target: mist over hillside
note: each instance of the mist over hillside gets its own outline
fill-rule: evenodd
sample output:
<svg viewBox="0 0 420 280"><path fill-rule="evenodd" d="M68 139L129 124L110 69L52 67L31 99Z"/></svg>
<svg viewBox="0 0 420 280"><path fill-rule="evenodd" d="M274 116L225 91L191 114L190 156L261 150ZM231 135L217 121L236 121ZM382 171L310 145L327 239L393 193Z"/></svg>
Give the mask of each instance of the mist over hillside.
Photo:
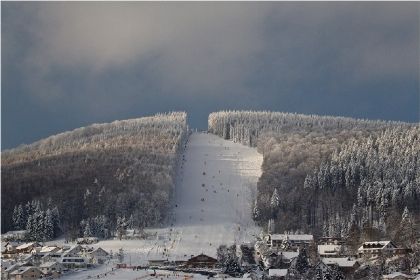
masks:
<svg viewBox="0 0 420 280"><path fill-rule="evenodd" d="M109 234L118 227L118 222L126 220L138 227L156 225L162 222L168 209L174 185L175 170L183 144L187 137L186 112L176 112L166 114L160 114L150 117L120 121L107 124L97 124L52 136L34 143L2 152L2 232L14 229L24 229L29 218L31 201L39 201L41 209L51 205L57 207L60 214L60 230L67 235L78 236L81 223L95 223L100 220L102 229ZM13 212L20 204L24 213L19 225L15 225L12 221Z"/></svg>

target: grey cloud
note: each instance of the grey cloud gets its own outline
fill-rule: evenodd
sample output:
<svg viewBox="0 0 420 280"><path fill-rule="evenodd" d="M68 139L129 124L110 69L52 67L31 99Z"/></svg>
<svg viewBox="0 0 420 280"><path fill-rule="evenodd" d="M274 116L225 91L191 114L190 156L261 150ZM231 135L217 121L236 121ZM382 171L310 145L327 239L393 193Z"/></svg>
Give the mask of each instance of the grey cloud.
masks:
<svg viewBox="0 0 420 280"><path fill-rule="evenodd" d="M14 129L10 122L20 120L17 113L12 116L10 112L14 110L30 119L53 117L57 118L49 133L57 132L87 123L144 115L164 110L186 109L200 118L192 124L205 127L205 117L208 112L220 109L265 109L324 114L338 114L360 117L394 119L418 121L419 4L390 2L262 2L15 2L2 2L2 25L3 107L8 107L2 115L2 122L6 122L7 132ZM29 128L20 139L28 143L40 135ZM22 141L14 136L6 144ZM10 135L20 134L14 130ZM395 110L396 104L402 108ZM71 117L63 117L64 112Z"/></svg>

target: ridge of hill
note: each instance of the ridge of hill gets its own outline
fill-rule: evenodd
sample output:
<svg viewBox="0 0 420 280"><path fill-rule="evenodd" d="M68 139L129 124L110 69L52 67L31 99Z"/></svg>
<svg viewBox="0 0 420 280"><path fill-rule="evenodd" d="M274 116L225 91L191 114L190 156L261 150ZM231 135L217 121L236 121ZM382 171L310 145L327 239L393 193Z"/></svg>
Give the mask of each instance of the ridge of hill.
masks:
<svg viewBox="0 0 420 280"><path fill-rule="evenodd" d="M100 225L102 234L108 235L117 228L122 221L141 227L160 224L166 215L173 191L176 169L183 146L188 136L187 117L186 112L174 112L148 117L113 122L106 124L96 124L55 135L31 144L2 152L2 231L26 228L29 215L34 216L35 210L37 219L43 219L47 209L57 207L60 214L61 231L73 237L80 234L81 227L80 223ZM14 211L19 213L19 220L17 224L12 220Z"/></svg>

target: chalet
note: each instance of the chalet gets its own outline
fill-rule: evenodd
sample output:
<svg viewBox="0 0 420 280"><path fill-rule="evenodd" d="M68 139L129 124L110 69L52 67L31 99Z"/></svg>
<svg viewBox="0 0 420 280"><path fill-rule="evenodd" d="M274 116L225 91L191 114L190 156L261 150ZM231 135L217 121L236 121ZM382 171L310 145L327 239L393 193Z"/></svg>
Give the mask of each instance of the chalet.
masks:
<svg viewBox="0 0 420 280"><path fill-rule="evenodd" d="M60 249L59 247L55 246L44 246L44 248L43 246L39 252L40 255L45 256L43 255L54 253L59 251Z"/></svg>
<svg viewBox="0 0 420 280"><path fill-rule="evenodd" d="M315 267L314 267L307 272L305 280L306 279L329 279L325 276L329 275L333 275L334 273L332 268L321 261L319 261Z"/></svg>
<svg viewBox="0 0 420 280"><path fill-rule="evenodd" d="M391 241L374 241L370 242L364 242L360 248L358 250L358 256L361 257L377 257L384 254L393 254L395 250L398 247Z"/></svg>
<svg viewBox="0 0 420 280"><path fill-rule="evenodd" d="M16 251L19 253L31 253L34 248L39 247L40 247L40 244L36 242L31 242L29 243L25 243L16 247Z"/></svg>
<svg viewBox="0 0 420 280"><path fill-rule="evenodd" d="M20 244L21 243L9 241L4 244L5 251L3 252L6 253L13 253L17 250L16 249Z"/></svg>
<svg viewBox="0 0 420 280"><path fill-rule="evenodd" d="M2 268L1 273L1 279L10 279L10 274L14 271L19 269L21 265L22 264L14 264L10 266L9 266L6 268Z"/></svg>
<svg viewBox="0 0 420 280"><path fill-rule="evenodd" d="M185 264L186 267L195 268L215 268L218 262L217 260L213 258L203 254L200 254L189 259Z"/></svg>
<svg viewBox="0 0 420 280"><path fill-rule="evenodd" d="M343 274L348 275L353 275L356 270L360 267L360 263L357 261L347 257L335 258L330 258L332 257L328 258L324 258L323 257L322 262L328 266L333 267L337 267Z"/></svg>
<svg viewBox="0 0 420 280"><path fill-rule="evenodd" d="M286 269L269 269L269 278L274 279L286 279L286 274L287 276L288 270Z"/></svg>
<svg viewBox="0 0 420 280"><path fill-rule="evenodd" d="M10 279L19 280L23 280L36 279L40 278L42 274L40 270L36 267L30 266L23 266L18 269L10 273L9 276Z"/></svg>
<svg viewBox="0 0 420 280"><path fill-rule="evenodd" d="M284 251L280 252L274 252L272 251L262 255L262 259L264 266L268 269L286 269L290 267L291 263L299 254L299 252Z"/></svg>
<svg viewBox="0 0 420 280"><path fill-rule="evenodd" d="M47 262L40 265L39 268L44 275L50 275L54 273L54 272L61 273L61 271L65 268L60 263L56 262Z"/></svg>
<svg viewBox="0 0 420 280"><path fill-rule="evenodd" d="M164 265L168 264L168 259L151 259L153 260L148 260L149 266L152 268L156 267L156 268L160 266L164 266Z"/></svg>
<svg viewBox="0 0 420 280"><path fill-rule="evenodd" d="M63 266L63 267L68 269L79 268L86 268L88 264L87 265L87 261L84 258L75 256L73 257L63 257L60 262Z"/></svg>
<svg viewBox="0 0 420 280"><path fill-rule="evenodd" d="M90 259L91 263L99 264L103 264L105 260L107 260L109 255L110 254L103 249L99 247L87 253L87 257Z"/></svg>
<svg viewBox="0 0 420 280"><path fill-rule="evenodd" d="M297 234L293 235L285 234L268 234L265 239L267 243L267 245L271 248L281 248L282 244L287 243L290 248L296 250L301 247L305 247L312 243L314 239L313 235L303 234Z"/></svg>
<svg viewBox="0 0 420 280"><path fill-rule="evenodd" d="M82 251L83 251L83 247L79 245L74 245L67 250L62 253L62 257L74 257L79 256Z"/></svg>
<svg viewBox="0 0 420 280"><path fill-rule="evenodd" d="M416 279L416 277L414 276L409 275L401 273L402 272L393 272L395 273L384 275L383 274L382 279L391 280L403 280L412 279Z"/></svg>
<svg viewBox="0 0 420 280"><path fill-rule="evenodd" d="M343 246L341 245L330 244L327 244L323 245L318 245L318 252L321 258L327 258L332 257L330 258L335 258L341 255L342 255L343 250Z"/></svg>

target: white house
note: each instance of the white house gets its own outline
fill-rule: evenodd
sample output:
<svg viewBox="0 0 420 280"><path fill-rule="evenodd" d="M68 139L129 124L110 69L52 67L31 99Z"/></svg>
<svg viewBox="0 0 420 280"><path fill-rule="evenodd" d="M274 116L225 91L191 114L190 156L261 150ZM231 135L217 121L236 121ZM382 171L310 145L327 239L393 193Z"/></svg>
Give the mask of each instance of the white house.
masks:
<svg viewBox="0 0 420 280"><path fill-rule="evenodd" d="M269 269L269 276L270 278L274 278L285 279L286 275L287 275L288 271L287 269Z"/></svg>
<svg viewBox="0 0 420 280"><path fill-rule="evenodd" d="M391 241L374 241L370 242L364 242L360 248L358 249L358 253L359 257L365 256L368 257L376 257L383 254L392 254L397 248L397 246Z"/></svg>
<svg viewBox="0 0 420 280"><path fill-rule="evenodd" d="M34 248L39 247L40 247L39 243L35 242L31 242L29 243L25 243L16 247L16 251L20 253L31 253Z"/></svg>
<svg viewBox="0 0 420 280"><path fill-rule="evenodd" d="M268 245L272 248L280 248L283 243L287 241L287 242L291 248L296 249L297 249L302 246L307 246L312 243L314 239L313 235L305 234L270 234L266 236L266 240L267 244Z"/></svg>
<svg viewBox="0 0 420 280"><path fill-rule="evenodd" d="M14 252L16 249L20 244L21 243L9 241L4 244L5 250L5 252Z"/></svg>
<svg viewBox="0 0 420 280"><path fill-rule="evenodd" d="M93 264L94 263L100 264L104 263L104 261L108 259L109 253L107 252L103 249L99 247L87 253L87 256Z"/></svg>
<svg viewBox="0 0 420 280"><path fill-rule="evenodd" d="M31 266L23 266L16 270L15 270L9 274L10 279L20 280L33 279L39 279L41 276L41 272L37 267Z"/></svg>
<svg viewBox="0 0 420 280"><path fill-rule="evenodd" d="M326 245L318 245L318 252L321 258L337 257L341 255L342 253L343 248L342 245L337 245L330 244Z"/></svg>
<svg viewBox="0 0 420 280"><path fill-rule="evenodd" d="M83 251L83 247L79 245L74 245L67 250L62 253L62 257L73 257L80 256L81 252Z"/></svg>
<svg viewBox="0 0 420 280"><path fill-rule="evenodd" d="M65 268L71 268L69 269L76 268L82 268L87 267L87 262L85 258L81 257L63 257L60 262Z"/></svg>

